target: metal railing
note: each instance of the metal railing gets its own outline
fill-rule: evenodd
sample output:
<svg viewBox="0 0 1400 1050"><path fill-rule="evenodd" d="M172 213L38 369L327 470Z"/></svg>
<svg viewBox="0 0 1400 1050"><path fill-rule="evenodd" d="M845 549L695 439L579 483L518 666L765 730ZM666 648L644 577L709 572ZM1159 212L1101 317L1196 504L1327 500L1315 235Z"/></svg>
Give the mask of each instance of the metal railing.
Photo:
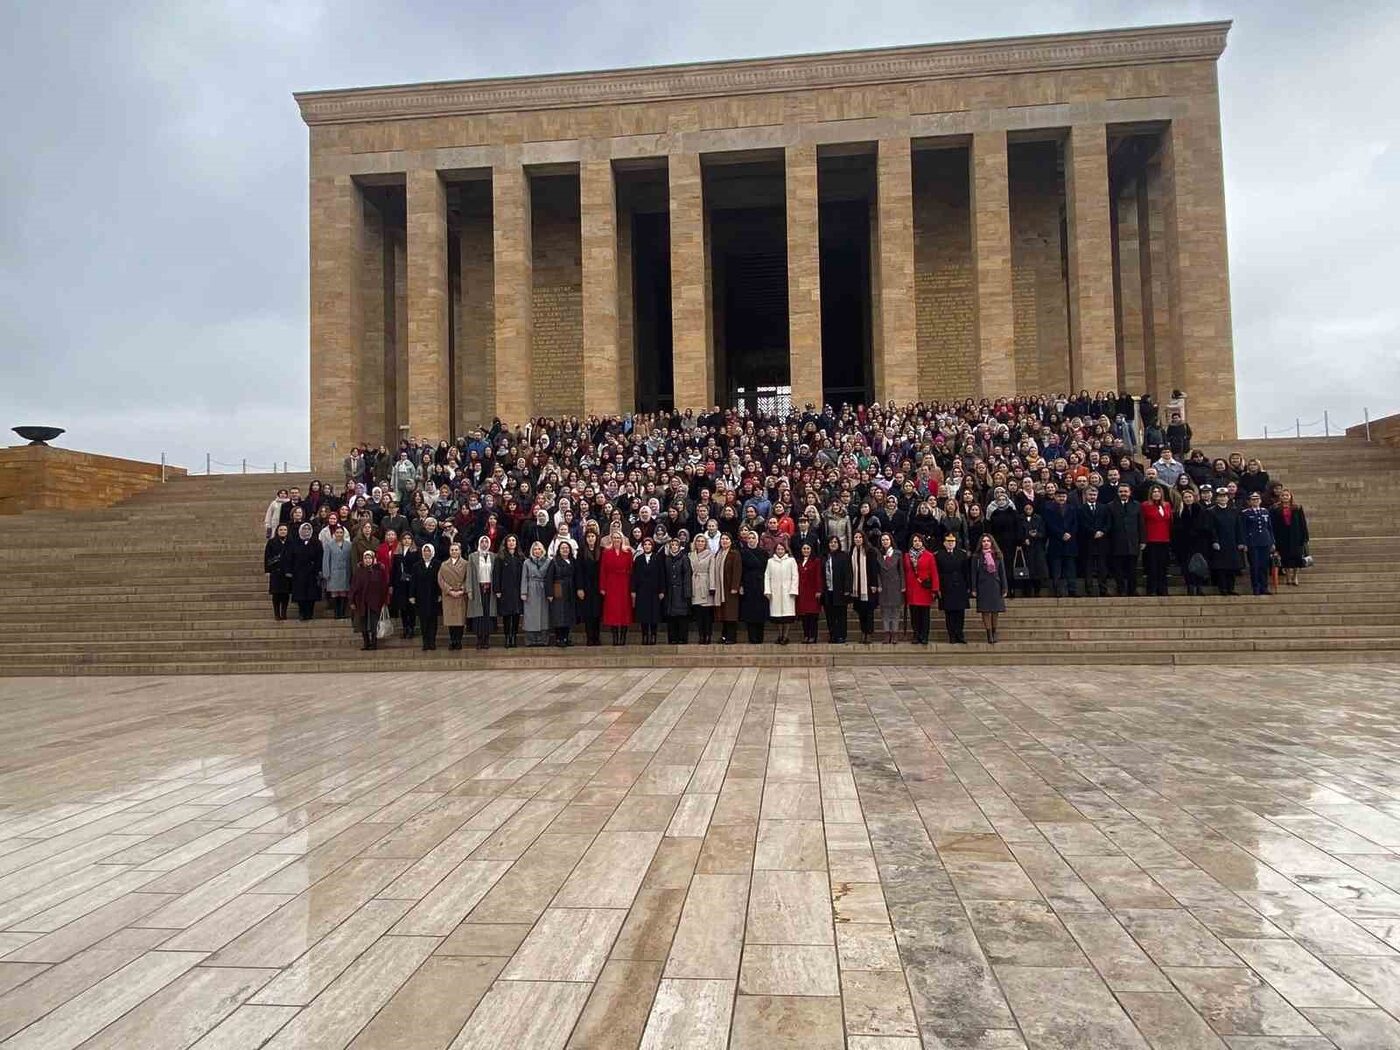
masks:
<svg viewBox="0 0 1400 1050"><path fill-rule="evenodd" d="M1279 427L1263 426L1263 439L1279 438L1332 437L1334 429L1338 436L1343 436L1348 428L1344 426L1339 427L1333 424L1330 417L1330 411L1324 410L1321 418L1313 421L1303 421L1300 417L1296 417L1292 424ZM1371 441L1371 424L1368 408L1363 408L1363 424L1367 441Z"/></svg>
<svg viewBox="0 0 1400 1050"><path fill-rule="evenodd" d="M246 457L235 463L212 459L212 453L206 452L206 459L204 476L208 477L216 473L223 474L273 473L291 473L290 461L274 461L270 466L250 462ZM167 481L168 455L163 451L160 456L161 476L162 483ZM296 472L301 473L310 472L310 466L298 463ZM219 471L213 471L214 466L221 467ZM190 471L189 474L198 476L196 471Z"/></svg>

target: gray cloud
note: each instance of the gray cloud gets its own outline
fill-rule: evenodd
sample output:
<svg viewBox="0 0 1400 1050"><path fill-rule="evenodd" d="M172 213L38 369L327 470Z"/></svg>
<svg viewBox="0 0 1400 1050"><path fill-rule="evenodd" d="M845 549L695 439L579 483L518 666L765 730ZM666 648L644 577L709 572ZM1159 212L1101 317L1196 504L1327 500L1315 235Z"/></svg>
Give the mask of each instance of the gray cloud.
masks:
<svg viewBox="0 0 1400 1050"><path fill-rule="evenodd" d="M721 0L657 13L630 0L502 5L310 0L40 4L3 0L11 53L0 69L9 135L0 169L0 419L67 424L73 446L202 466L205 450L226 463L304 460L307 441L306 137L289 94L299 89L595 68L1226 17L1237 22L1221 70L1239 400L1244 434L1320 419L1325 408L1341 424L1400 409L1400 310L1393 289L1400 262L1394 207L1400 176L1393 64L1400 38L1400 10L1374 4L1048 2L1013 6L897 0L857 4L799 0Z"/></svg>

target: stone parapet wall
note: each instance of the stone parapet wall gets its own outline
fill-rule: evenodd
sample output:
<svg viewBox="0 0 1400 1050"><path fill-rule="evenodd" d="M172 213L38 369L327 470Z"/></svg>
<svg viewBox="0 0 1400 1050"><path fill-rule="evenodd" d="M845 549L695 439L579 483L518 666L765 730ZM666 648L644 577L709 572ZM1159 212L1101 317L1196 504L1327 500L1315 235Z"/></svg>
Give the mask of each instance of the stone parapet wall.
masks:
<svg viewBox="0 0 1400 1050"><path fill-rule="evenodd" d="M162 482L161 465L51 447L26 445L0 449L0 514L16 514L37 510L76 510L108 507ZM185 468L166 467L166 477L184 476Z"/></svg>
<svg viewBox="0 0 1400 1050"><path fill-rule="evenodd" d="M1400 447L1400 413L1370 421L1370 441L1394 447ZM1347 438L1367 439L1367 425L1363 423L1346 429Z"/></svg>

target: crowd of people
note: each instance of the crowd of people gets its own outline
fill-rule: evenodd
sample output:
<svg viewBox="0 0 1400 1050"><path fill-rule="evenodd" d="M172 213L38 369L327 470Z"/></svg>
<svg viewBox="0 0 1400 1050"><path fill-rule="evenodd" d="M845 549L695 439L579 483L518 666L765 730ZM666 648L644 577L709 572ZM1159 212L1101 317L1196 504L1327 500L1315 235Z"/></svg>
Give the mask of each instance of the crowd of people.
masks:
<svg viewBox="0 0 1400 1050"><path fill-rule="evenodd" d="M829 642L845 644L852 609L864 644L904 637L927 646L932 609L942 610L948 643L965 644L965 613L975 606L989 644L998 642L997 619L1012 596L1105 596L1166 595L1175 575L1189 595L1232 595L1243 572L1254 595L1268 594L1275 579L1292 586L1309 560L1307 516L1290 492L1251 458L1210 459L1193 447L1191 430L1177 410L1163 427L1151 398L1081 392L1079 396L815 408L778 417L722 410L584 419L537 419L513 428L499 422L451 442L406 440L400 448L356 447L344 458L344 485L313 480L307 492L282 489L267 507L265 564L275 617L309 620L323 601L336 618L352 618L369 649L394 630L434 650L441 625L457 650L470 626L477 648L488 648L499 625L507 646L569 646L579 625L586 645L626 643L633 627L653 646L664 623L668 643L735 644L742 623L749 643L762 643L770 624L781 646L798 623L803 644L816 643L823 616Z"/></svg>

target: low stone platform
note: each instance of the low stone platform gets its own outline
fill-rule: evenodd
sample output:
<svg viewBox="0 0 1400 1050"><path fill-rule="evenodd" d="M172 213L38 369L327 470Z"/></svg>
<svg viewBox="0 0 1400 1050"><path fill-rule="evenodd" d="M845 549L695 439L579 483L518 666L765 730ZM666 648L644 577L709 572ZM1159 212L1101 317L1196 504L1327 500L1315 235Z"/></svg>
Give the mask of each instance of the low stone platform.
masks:
<svg viewBox="0 0 1400 1050"><path fill-rule="evenodd" d="M901 1050L928 1048L1393 1047L1400 1039L1400 663L1269 668L755 668L733 659L727 666L223 677L0 678L0 1038L9 1049L212 1047L575 1050L598 1047Z"/></svg>

